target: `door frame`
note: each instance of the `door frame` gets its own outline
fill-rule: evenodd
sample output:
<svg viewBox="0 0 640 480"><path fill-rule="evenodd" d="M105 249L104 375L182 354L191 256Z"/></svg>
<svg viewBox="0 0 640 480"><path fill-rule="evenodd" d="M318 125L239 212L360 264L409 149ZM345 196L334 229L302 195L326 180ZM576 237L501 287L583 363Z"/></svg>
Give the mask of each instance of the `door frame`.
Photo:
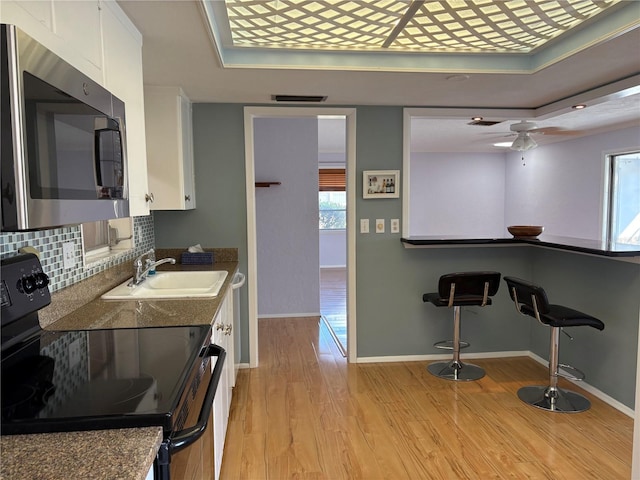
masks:
<svg viewBox="0 0 640 480"><path fill-rule="evenodd" d="M248 269L247 280L249 331L249 368L255 368L259 365L257 294L257 248L254 151L254 118L277 118L316 117L322 115L342 115L346 117L346 150L347 158L346 169L347 203L347 358L349 363L355 363L357 358L356 315L356 189L356 108L306 107L244 107L245 160L245 180L247 211L247 257Z"/></svg>

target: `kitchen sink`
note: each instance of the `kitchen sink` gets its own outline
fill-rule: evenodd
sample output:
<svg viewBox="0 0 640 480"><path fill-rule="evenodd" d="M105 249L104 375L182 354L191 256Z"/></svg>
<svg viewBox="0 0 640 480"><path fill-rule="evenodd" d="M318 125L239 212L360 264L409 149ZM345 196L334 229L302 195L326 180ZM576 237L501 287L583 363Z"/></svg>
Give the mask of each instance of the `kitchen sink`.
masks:
<svg viewBox="0 0 640 480"><path fill-rule="evenodd" d="M204 298L217 296L228 274L227 271L175 271L170 272L159 272L149 276L140 284L136 286L130 286L131 278L104 294L101 298L105 300L150 299Z"/></svg>

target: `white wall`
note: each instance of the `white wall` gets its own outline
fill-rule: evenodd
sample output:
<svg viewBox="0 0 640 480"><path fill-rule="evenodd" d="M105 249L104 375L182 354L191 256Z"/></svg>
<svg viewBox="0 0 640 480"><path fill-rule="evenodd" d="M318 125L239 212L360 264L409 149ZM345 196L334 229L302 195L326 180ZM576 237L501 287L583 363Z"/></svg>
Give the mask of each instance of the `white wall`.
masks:
<svg viewBox="0 0 640 480"><path fill-rule="evenodd" d="M418 235L457 235L479 238L502 237L504 234L505 154L475 153L412 153L411 158L410 183L410 207L409 234L413 236Z"/></svg>
<svg viewBox="0 0 640 480"><path fill-rule="evenodd" d="M346 238L346 230L319 230L320 266L321 268L342 267L346 267L346 253L347 249Z"/></svg>
<svg viewBox="0 0 640 480"><path fill-rule="evenodd" d="M540 147L525 153L525 164L523 168L519 153L510 154L506 163L506 198L505 215L506 225L522 224L545 225L545 233L556 235L599 240L601 236L603 212L602 202L604 193L605 155L623 149L640 147L640 131L637 127L620 130L571 140Z"/></svg>
<svg viewBox="0 0 640 480"><path fill-rule="evenodd" d="M257 118L255 122L254 140L255 156L255 181L281 181L282 185L256 189L257 268L258 272L258 316L291 316L319 314L319 250L318 227L318 140L317 121L312 118Z"/></svg>
<svg viewBox="0 0 640 480"><path fill-rule="evenodd" d="M457 235L476 238L509 236L506 225L543 225L547 234L597 240L601 237L605 175L605 154L640 148L640 128L634 127L625 129L589 136L538 147L525 153L524 166L521 153L509 151L503 154L435 153L415 153L411 154L409 225L409 235Z"/></svg>

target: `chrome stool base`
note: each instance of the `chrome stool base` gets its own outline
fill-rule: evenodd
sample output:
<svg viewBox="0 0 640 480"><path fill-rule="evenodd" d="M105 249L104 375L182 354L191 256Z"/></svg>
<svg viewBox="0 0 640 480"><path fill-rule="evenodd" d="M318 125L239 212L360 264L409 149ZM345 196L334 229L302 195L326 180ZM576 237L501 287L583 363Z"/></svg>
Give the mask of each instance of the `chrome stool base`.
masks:
<svg viewBox="0 0 640 480"><path fill-rule="evenodd" d="M576 413L585 411L589 409L591 405L589 400L581 394L568 390L557 388L553 390L548 386L526 386L518 389L518 397L524 402L530 405L543 410L564 413Z"/></svg>
<svg viewBox="0 0 640 480"><path fill-rule="evenodd" d="M479 366L458 361L449 361L447 362L439 362L428 365L427 370L434 376L445 379L455 381L472 381L480 379L485 376L485 371Z"/></svg>

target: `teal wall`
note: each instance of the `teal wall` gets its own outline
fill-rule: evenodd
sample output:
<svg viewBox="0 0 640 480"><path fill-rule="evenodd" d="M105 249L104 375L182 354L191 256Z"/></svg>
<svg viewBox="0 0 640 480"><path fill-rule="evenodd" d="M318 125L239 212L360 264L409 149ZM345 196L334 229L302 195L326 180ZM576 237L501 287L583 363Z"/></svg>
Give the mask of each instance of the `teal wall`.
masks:
<svg viewBox="0 0 640 480"><path fill-rule="evenodd" d="M572 329L575 342L561 341L561 361L573 364L586 372L588 382L632 409L634 404L636 357L640 303L640 266L632 264L570 253L523 247L503 247L404 249L399 234L389 234L389 218L402 218L402 199L362 199L362 171L367 170L402 170L402 107L357 107L356 120L357 189L356 218L369 218L372 229L376 218L386 218L386 234L356 235L356 288L358 357L398 356L440 353L431 344L451 337L452 311L422 303L422 294L436 289L438 276L453 271L489 269L538 282L548 289L552 302L565 304L600 317L608 325L604 332L586 328ZM209 246L239 248L241 271L247 272L243 104L196 104L194 108L194 138L197 210L189 212L155 212L156 247L178 247L198 243ZM462 337L472 344L466 352L494 352L530 350L544 358L548 355L548 329L517 314L502 283L492 307L464 309L462 316ZM242 324L242 361L248 363L248 340L247 291L243 287L241 300Z"/></svg>

